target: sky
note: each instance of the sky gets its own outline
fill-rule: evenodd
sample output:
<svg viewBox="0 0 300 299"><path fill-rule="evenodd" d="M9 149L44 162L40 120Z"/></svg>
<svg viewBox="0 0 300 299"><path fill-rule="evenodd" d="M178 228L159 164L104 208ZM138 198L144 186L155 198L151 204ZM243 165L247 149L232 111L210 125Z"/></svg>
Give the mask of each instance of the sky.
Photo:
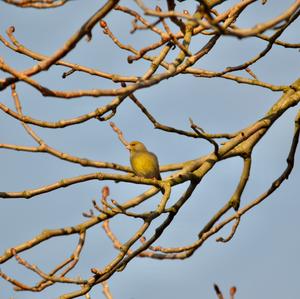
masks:
<svg viewBox="0 0 300 299"><path fill-rule="evenodd" d="M280 298L297 299L300 291L299 275L300 227L298 185L300 178L299 150L293 172L277 191L261 204L243 216L235 236L229 243L215 242L216 237L228 235L231 225L224 229L210 239L190 258L182 261L161 261L137 258L130 262L124 271L118 272L110 279L109 286L115 299L186 298L216 298L212 283L217 283L228 298L228 290L234 284L237 288L237 298ZM282 94L257 87L239 84L223 79L206 79L182 75L134 93L161 123L189 130L189 118L210 133L235 132L260 119ZM146 190L145 186L121 183L90 181L28 199L0 199L0 252L29 240L44 230L74 225L87 220L81 215L92 207L92 200L100 197L102 187L108 184L112 198L121 203ZM0 35L10 26L14 25L16 38L29 49L47 55L54 53L99 7L102 1L90 0L75 0L62 7L48 10L21 9L0 1ZM166 247L187 245L194 242L199 231L216 211L225 204L235 189L242 167L241 159L235 158L218 163L208 174L156 244ZM63 161L46 154L26 153L0 149L0 191L19 191L40 187L62 179L99 171L94 168L86 168ZM62 129L48 129L31 126L48 145L73 155L99 161L106 161L129 165L129 155L107 122L91 120L86 123ZM157 154L161 165L180 162L208 154L213 150L205 140L192 139L156 130L143 114L129 101L124 101L113 120L122 131L127 140L142 140L149 149ZM264 192L286 167L286 160L291 142L297 107L293 107L281 117L254 149L251 176L242 199L242 207ZM118 50L98 25L94 27L92 41L83 40L63 59L109 72L127 75L143 74L149 66L143 62L127 63L128 53ZM36 118L51 121L71 118L93 110L107 102L112 98L81 98L68 101L50 97L44 98L39 92L21 82L17 86L24 113ZM262 81L280 85L289 85L299 77L299 50L274 46L269 54L251 68ZM251 38L240 40L227 36L217 44L212 53L199 62L198 67L215 71L221 70L226 66L237 65L259 53L265 46L264 42ZM89 231L80 262L70 276L90 277L92 267L101 268L118 254L99 224ZM77 244L77 236L52 239L20 255L47 272L69 255ZM67 90L76 89L113 88L113 84L107 80L78 73L62 80L61 75L67 68L55 67L33 78L53 89ZM130 34L131 18L114 11L106 20L112 31L126 44L131 44L138 48L158 39L145 31ZM239 26L248 27L275 17L295 2L270 0L263 7L258 0L238 22ZM42 293L14 292L10 284L0 278L0 299L52 299L78 288L68 285L54 285ZM32 146L36 145L18 122L0 112L0 142ZM13 260L0 265L2 271L31 285L38 277ZM35 64L33 60L11 51L0 44L0 56L15 69L23 70ZM138 223L123 216L111 220L111 228L124 242ZM300 20L296 20L280 39L293 43L299 43ZM1 92L0 102L14 108L9 89ZM174 202L184 189L187 185L174 187L170 202ZM99 284L90 292L91 298L104 298ZM198 50L207 39L199 38L191 44L192 51ZM154 208L160 198L155 197L140 208L147 209ZM177 7L193 11L195 1L189 0ZM229 0L220 8L221 12L238 1ZM136 6L132 1L121 1L121 5ZM0 78L7 76L1 71ZM154 1L162 5L165 1Z"/></svg>

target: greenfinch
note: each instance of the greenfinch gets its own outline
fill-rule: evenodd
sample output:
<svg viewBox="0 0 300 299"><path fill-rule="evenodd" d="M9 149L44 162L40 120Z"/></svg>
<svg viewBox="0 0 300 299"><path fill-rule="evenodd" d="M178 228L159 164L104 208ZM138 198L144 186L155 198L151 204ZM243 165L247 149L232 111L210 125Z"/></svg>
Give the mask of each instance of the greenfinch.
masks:
<svg viewBox="0 0 300 299"><path fill-rule="evenodd" d="M160 172L159 171L159 165L157 157L154 153L148 151L147 149L143 143L138 141L131 141L126 147L130 152L130 162L134 173L138 176L146 178L155 178L159 180L161 180Z"/></svg>

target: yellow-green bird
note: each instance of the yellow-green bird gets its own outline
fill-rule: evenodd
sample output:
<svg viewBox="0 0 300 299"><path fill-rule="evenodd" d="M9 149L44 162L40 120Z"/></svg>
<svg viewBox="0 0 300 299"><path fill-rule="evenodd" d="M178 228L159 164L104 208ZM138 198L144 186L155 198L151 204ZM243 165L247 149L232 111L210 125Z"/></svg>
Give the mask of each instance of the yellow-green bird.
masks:
<svg viewBox="0 0 300 299"><path fill-rule="evenodd" d="M159 180L161 180L161 178L159 170L159 163L157 157L154 153L148 151L144 144L142 142L136 141L131 141L126 147L130 152L130 160L131 166L135 174L138 176L146 178L155 178Z"/></svg>

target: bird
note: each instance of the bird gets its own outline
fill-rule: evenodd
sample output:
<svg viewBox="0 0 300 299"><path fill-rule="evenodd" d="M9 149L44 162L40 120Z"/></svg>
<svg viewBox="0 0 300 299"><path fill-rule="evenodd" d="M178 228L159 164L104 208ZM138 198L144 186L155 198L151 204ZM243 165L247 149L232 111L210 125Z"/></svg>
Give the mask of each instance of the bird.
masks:
<svg viewBox="0 0 300 299"><path fill-rule="evenodd" d="M130 163L133 170L134 174L140 177L149 178L154 178L161 181L161 177L159 169L159 163L157 157L154 153L148 151L146 147L142 142L136 141L131 141L126 147L130 152Z"/></svg>

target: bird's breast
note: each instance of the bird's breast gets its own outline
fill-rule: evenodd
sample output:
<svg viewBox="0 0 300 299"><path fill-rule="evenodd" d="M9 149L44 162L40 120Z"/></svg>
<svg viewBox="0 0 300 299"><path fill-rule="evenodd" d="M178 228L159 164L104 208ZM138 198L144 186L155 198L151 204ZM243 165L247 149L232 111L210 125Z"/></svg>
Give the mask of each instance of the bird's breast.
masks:
<svg viewBox="0 0 300 299"><path fill-rule="evenodd" d="M146 178L155 178L159 179L160 175L159 174L159 168L157 159L155 155L149 152L137 152L131 154L130 159L131 165L135 174L139 176L142 176Z"/></svg>

